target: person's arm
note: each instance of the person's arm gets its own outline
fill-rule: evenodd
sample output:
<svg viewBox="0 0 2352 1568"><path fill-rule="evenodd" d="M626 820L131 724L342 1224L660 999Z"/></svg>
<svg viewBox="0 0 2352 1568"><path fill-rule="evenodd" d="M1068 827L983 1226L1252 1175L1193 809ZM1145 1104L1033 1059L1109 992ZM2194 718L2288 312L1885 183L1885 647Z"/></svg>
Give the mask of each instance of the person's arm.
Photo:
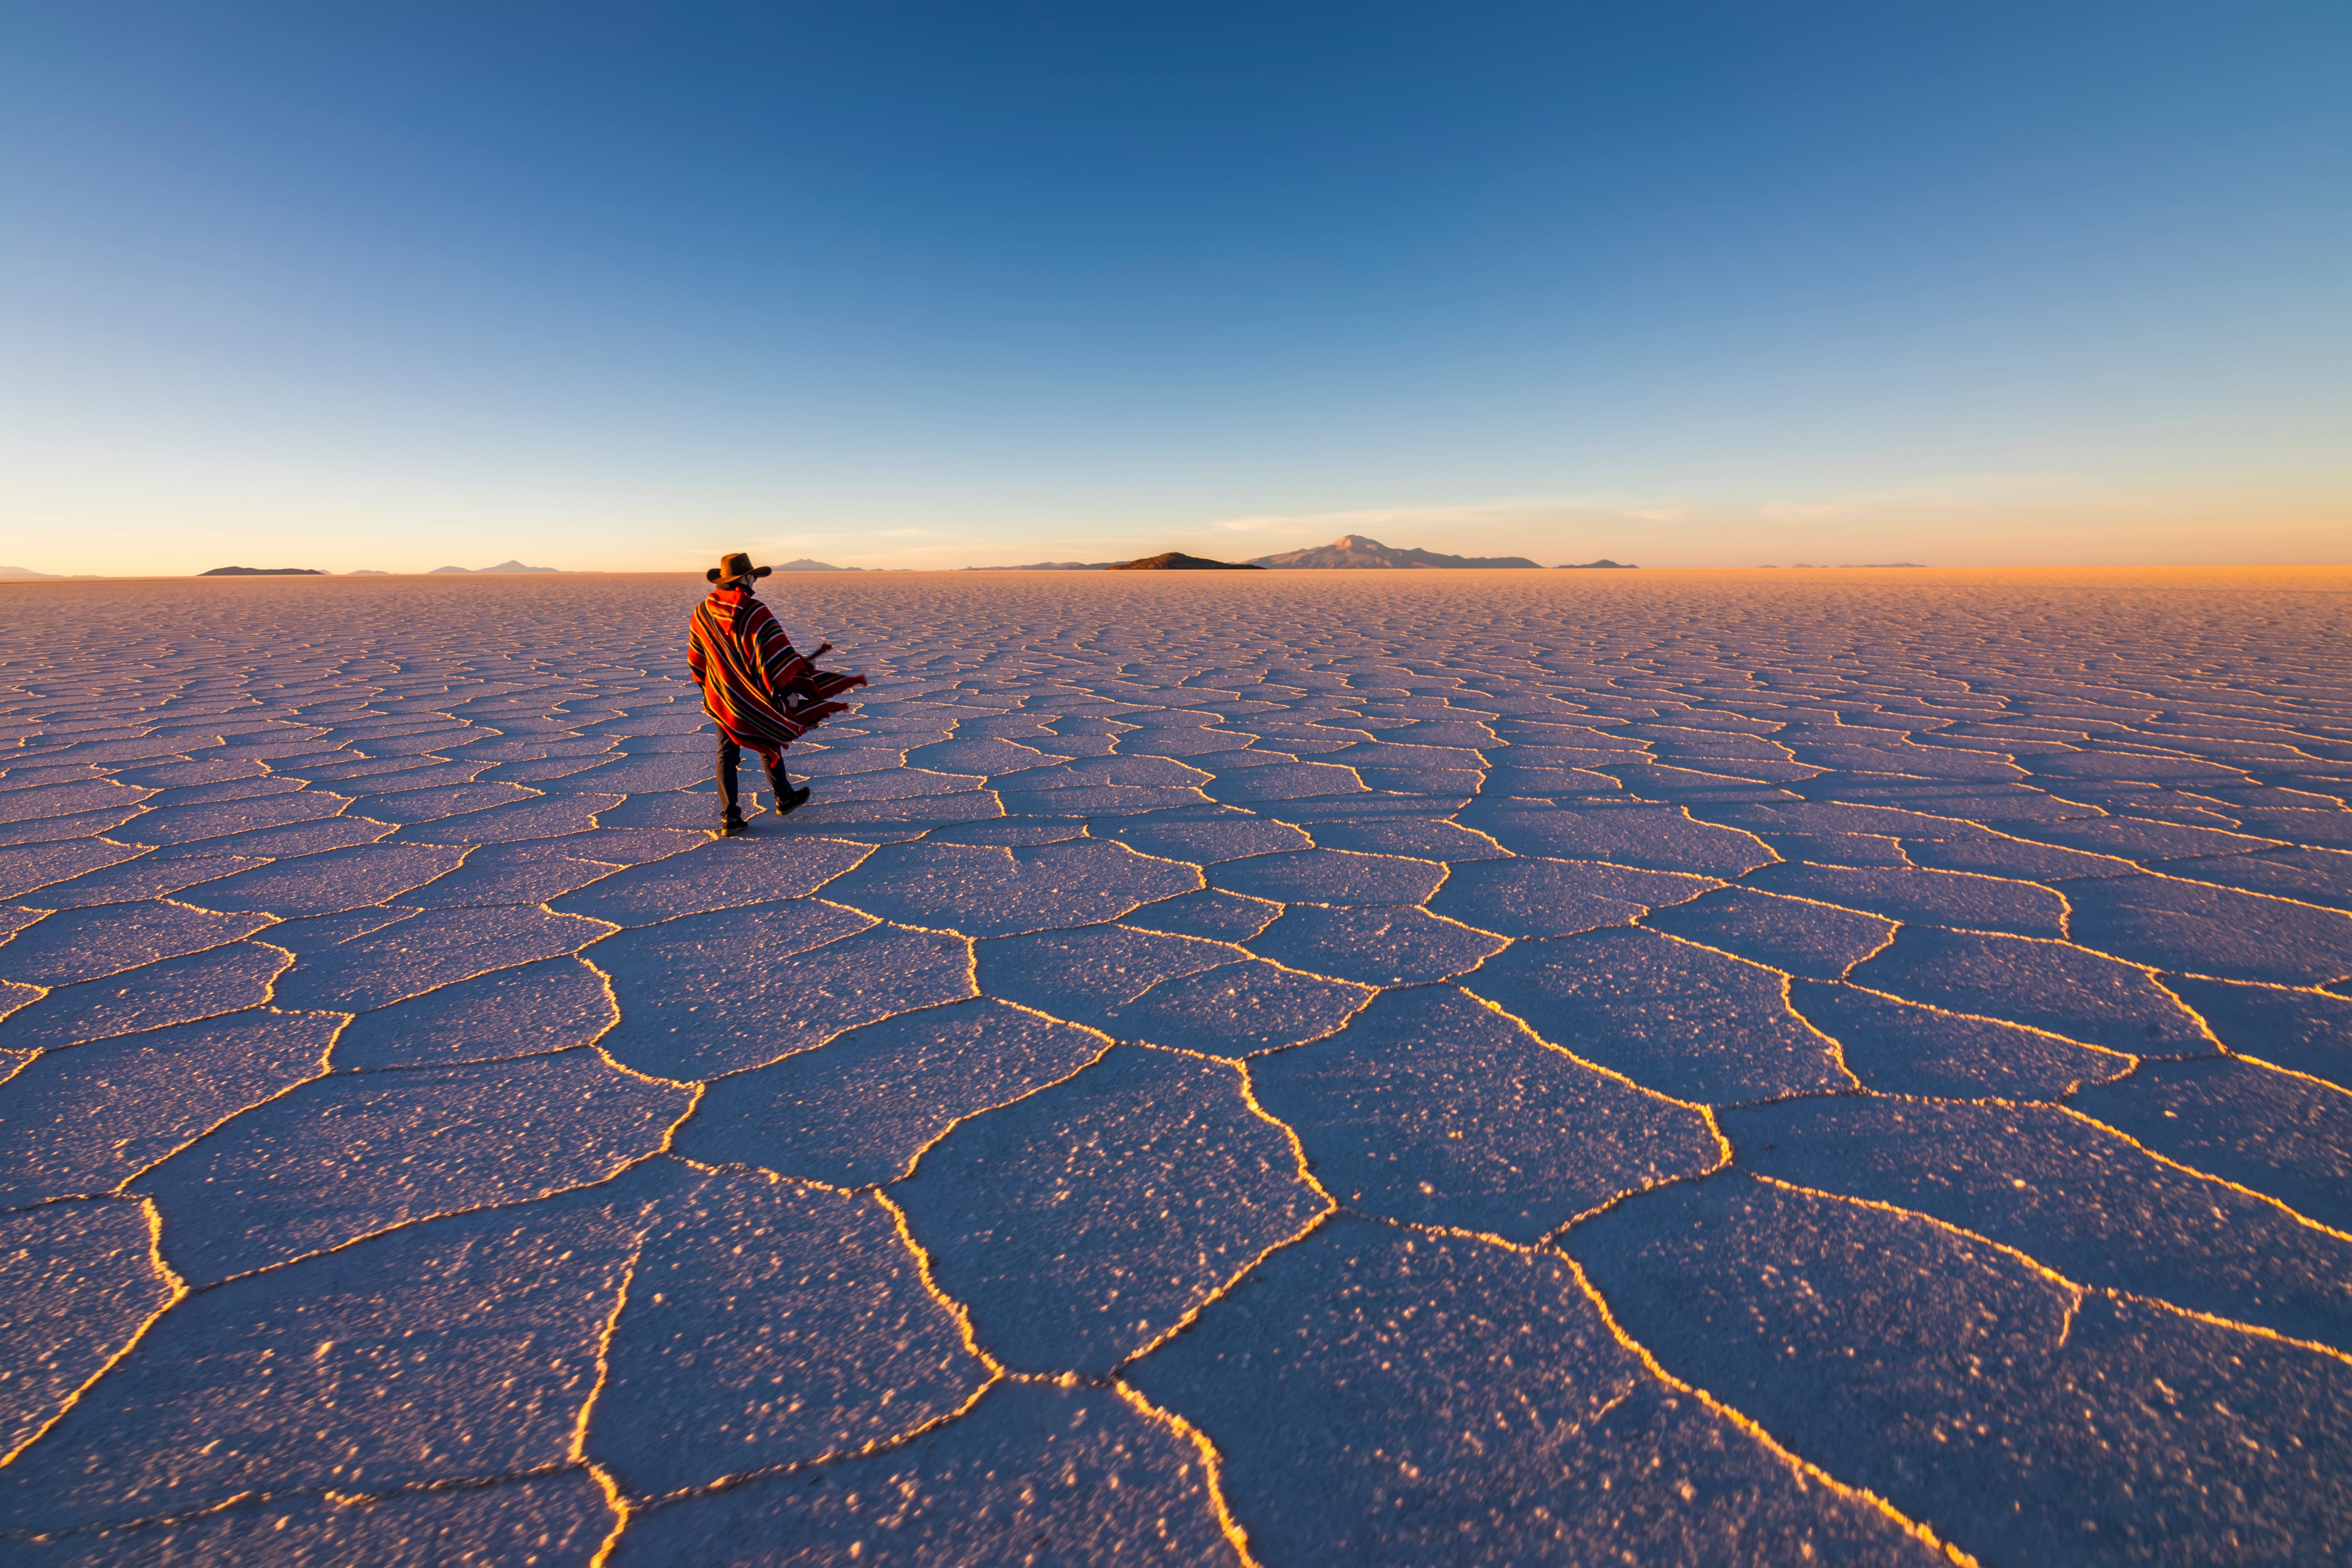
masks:
<svg viewBox="0 0 2352 1568"><path fill-rule="evenodd" d="M761 666L772 694L780 699L785 691L803 680L813 667L793 647L772 612L758 618L756 628Z"/></svg>
<svg viewBox="0 0 2352 1568"><path fill-rule="evenodd" d="M853 688L867 686L868 682L865 675L824 671L814 668L814 661L833 649L833 645L829 641L822 643L808 658L811 667L809 673L811 690L818 697L830 698ZM828 711L845 710L846 704L833 703L828 706Z"/></svg>

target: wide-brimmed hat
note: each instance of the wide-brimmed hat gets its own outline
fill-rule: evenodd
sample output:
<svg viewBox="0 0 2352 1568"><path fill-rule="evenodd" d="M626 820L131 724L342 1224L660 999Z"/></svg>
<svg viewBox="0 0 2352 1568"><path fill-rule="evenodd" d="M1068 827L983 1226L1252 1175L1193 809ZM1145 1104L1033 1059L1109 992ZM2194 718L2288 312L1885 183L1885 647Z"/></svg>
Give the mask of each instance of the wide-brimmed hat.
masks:
<svg viewBox="0 0 2352 1568"><path fill-rule="evenodd" d="M746 577L763 578L771 574L772 568L766 566L753 567L748 553L735 552L722 556L720 566L707 570L706 576L709 582L726 584Z"/></svg>

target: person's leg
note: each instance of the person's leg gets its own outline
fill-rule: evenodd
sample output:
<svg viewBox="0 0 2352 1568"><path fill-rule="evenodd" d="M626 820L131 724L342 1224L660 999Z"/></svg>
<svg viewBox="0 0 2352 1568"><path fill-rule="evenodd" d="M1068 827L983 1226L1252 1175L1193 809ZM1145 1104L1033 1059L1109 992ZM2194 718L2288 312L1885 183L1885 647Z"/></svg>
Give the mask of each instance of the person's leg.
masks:
<svg viewBox="0 0 2352 1568"><path fill-rule="evenodd" d="M738 773L740 752L737 744L722 733L719 739L716 776L722 806L722 822L738 822L741 821L738 794Z"/></svg>
<svg viewBox="0 0 2352 1568"><path fill-rule="evenodd" d="M806 785L794 789L782 762L782 753L763 754L762 761L766 768L775 811L780 816L789 814L807 800L811 792Z"/></svg>

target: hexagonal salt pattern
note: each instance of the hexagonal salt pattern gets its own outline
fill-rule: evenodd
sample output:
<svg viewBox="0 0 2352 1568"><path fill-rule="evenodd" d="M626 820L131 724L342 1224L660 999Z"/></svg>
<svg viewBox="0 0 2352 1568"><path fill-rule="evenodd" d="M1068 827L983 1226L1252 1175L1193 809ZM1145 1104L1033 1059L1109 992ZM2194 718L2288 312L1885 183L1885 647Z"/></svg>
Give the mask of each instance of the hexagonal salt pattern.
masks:
<svg viewBox="0 0 2352 1568"><path fill-rule="evenodd" d="M356 1562L1984 1563L2326 1560L2352 1535L2352 686L2340 593L1978 580L1425 574L823 577L774 595L788 626L874 682L786 758L814 800L724 841L681 634L698 581L602 576L482 584L401 579L10 588L0 658L0 1555L36 1563Z"/></svg>

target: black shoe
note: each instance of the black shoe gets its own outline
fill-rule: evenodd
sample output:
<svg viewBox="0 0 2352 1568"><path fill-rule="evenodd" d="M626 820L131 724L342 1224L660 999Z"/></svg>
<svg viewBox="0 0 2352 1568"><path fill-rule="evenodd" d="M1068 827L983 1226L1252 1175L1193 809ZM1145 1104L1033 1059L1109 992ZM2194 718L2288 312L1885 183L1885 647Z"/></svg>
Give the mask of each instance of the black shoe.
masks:
<svg viewBox="0 0 2352 1568"><path fill-rule="evenodd" d="M780 816L788 815L808 802L812 794L812 786L804 784L788 794L776 796L775 814Z"/></svg>
<svg viewBox="0 0 2352 1568"><path fill-rule="evenodd" d="M747 830L747 824L738 812L729 811L722 818L719 833L723 837L734 837L743 835Z"/></svg>

